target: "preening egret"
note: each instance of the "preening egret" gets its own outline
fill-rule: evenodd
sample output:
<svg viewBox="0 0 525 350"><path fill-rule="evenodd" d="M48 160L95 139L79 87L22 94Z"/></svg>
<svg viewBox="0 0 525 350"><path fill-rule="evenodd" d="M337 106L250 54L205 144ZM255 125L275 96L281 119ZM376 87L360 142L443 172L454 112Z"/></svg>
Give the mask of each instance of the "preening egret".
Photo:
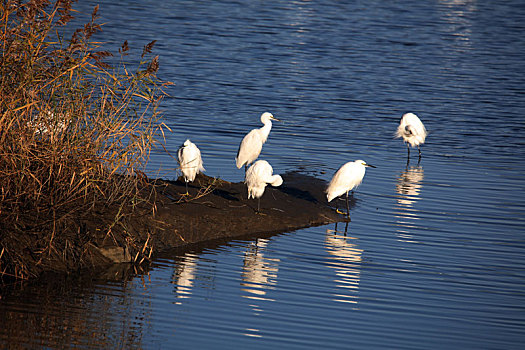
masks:
<svg viewBox="0 0 525 350"><path fill-rule="evenodd" d="M264 126L258 129L251 130L242 140L239 147L236 158L236 166L240 169L244 164L245 168L245 173L248 166L256 160L261 152L263 144L265 143L271 130L272 124L271 120L278 121L270 112L266 112L262 114L260 119Z"/></svg>
<svg viewBox="0 0 525 350"><path fill-rule="evenodd" d="M257 213L260 209L260 198L263 194L267 185L270 184L275 187L280 186L283 182L283 178L279 175L273 175L273 168L267 161L263 160L258 160L251 166L247 169L245 176L245 182L248 188L248 199L253 198L257 198L258 202Z"/></svg>
<svg viewBox="0 0 525 350"><path fill-rule="evenodd" d="M408 157L410 157L410 147L418 147L419 158L421 158L421 153L419 145L424 144L427 132L423 124L419 118L413 113L405 113L402 117L396 133L396 138L403 138L404 142L407 143Z"/></svg>
<svg viewBox="0 0 525 350"><path fill-rule="evenodd" d="M178 159L180 166L182 172L185 180L186 188L186 194L188 194L188 182L193 182L197 174L201 172L205 171L201 157L201 153L197 146L188 139L187 139L182 146L178 149Z"/></svg>
<svg viewBox="0 0 525 350"><path fill-rule="evenodd" d="M364 178L366 166L376 168L362 160L355 160L357 161L347 163L340 167L331 180L326 190L327 198L328 202L330 202L335 198L340 196L346 193L346 199L347 215L349 218L349 203L348 192L358 186Z"/></svg>

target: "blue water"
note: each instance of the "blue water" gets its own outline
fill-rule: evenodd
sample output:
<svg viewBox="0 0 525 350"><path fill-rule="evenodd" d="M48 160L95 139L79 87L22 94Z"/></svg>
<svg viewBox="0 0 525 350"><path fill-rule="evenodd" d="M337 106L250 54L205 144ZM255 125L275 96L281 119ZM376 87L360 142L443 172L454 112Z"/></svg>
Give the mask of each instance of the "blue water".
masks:
<svg viewBox="0 0 525 350"><path fill-rule="evenodd" d="M473 0L407 1L211 1L99 1L104 31L98 37L115 51L125 39L138 54L150 40L157 40L154 53L160 55L159 77L175 83L161 106L173 133L167 135L166 147L173 152L188 137L201 148L207 175L240 182L244 172L235 168L234 159L242 135L259 124L261 112L270 111L283 122L275 123L261 156L272 164L276 173L297 170L328 180L343 163L361 158L378 168L368 170L351 211L352 223L311 228L261 238L196 246L163 254L150 267L113 269L103 276L83 275L16 286L0 296L0 344L6 347L85 348L227 348L346 349L350 348L441 349L521 349L525 341L525 33L525 1L477 1ZM429 132L419 165L415 153L407 166L405 145L393 137L400 116L408 110L419 115ZM167 178L177 177L175 160L156 150L147 170ZM76 8L89 12L96 2L83 0Z"/></svg>

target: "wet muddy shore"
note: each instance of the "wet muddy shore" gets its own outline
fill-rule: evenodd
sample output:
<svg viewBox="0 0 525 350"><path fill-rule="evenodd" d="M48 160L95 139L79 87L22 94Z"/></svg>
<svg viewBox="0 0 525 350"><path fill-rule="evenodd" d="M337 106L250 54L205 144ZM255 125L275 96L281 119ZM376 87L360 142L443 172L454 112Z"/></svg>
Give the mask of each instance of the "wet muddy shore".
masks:
<svg viewBox="0 0 525 350"><path fill-rule="evenodd" d="M91 217L82 218L82 232L63 233L60 237L61 241L68 240L67 251L38 258L30 268L31 273L36 276L49 271L70 272L82 269L98 269L116 263L140 263L150 260L157 254L165 250L201 242L245 236L253 236L287 232L302 228L344 221L345 217L336 213L327 203L324 192L326 182L311 176L292 172L283 175L284 183L279 187L268 186L260 202L260 212L257 214L257 200L247 198L247 190L244 182L233 183L200 174L188 188L189 194L185 196L186 188L181 178L175 181L161 180L152 181L144 191L149 193L149 200L134 207L133 211L123 212L118 222L114 223L115 217L121 208L102 208ZM27 249L29 256L32 248L29 243Z"/></svg>

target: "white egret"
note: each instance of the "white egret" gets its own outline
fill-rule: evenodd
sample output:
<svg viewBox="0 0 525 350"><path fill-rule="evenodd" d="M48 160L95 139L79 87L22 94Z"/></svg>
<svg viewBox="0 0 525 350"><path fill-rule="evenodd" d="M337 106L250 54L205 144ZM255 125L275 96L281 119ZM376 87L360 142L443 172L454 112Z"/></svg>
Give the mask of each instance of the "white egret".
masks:
<svg viewBox="0 0 525 350"><path fill-rule="evenodd" d="M271 113L267 112L262 114L260 119L264 126L258 129L254 129L244 136L244 137L240 144L236 158L236 166L240 169L244 164L245 168L245 173L248 166L256 160L261 152L263 144L265 143L271 130L272 124L271 120L278 121Z"/></svg>
<svg viewBox="0 0 525 350"><path fill-rule="evenodd" d="M280 186L283 182L283 178L279 175L273 175L273 168L267 161L263 160L258 160L251 166L247 169L245 176L245 182L248 188L248 199L257 197L258 201L257 214L260 209L260 198L263 194L267 185L270 184L275 187Z"/></svg>
<svg viewBox="0 0 525 350"><path fill-rule="evenodd" d="M408 157L410 157L410 147L418 147L419 158L421 158L420 144L424 144L427 133L425 127L419 118L413 113L405 113L402 117L399 124L396 134L396 138L403 138L404 142L407 143Z"/></svg>
<svg viewBox="0 0 525 350"><path fill-rule="evenodd" d="M44 111L44 112L35 116L32 120L28 121L27 125L34 130L35 135L42 137L51 137L52 141L59 135L66 131L66 130L71 123L72 122L69 113L62 114L60 113L55 114L54 112L48 111Z"/></svg>
<svg viewBox="0 0 525 350"><path fill-rule="evenodd" d="M205 171L202 160L200 151L197 146L188 139L187 139L182 146L178 149L178 159L180 166L182 172L185 180L186 188L186 196L188 193L188 182L193 182L197 174Z"/></svg>
<svg viewBox="0 0 525 350"><path fill-rule="evenodd" d="M364 177L366 167L376 168L362 160L355 160L357 161L347 163L340 167L331 180L326 190L327 198L328 202L330 202L335 198L340 196L346 193L346 199L347 215L349 218L349 203L348 192L360 185Z"/></svg>

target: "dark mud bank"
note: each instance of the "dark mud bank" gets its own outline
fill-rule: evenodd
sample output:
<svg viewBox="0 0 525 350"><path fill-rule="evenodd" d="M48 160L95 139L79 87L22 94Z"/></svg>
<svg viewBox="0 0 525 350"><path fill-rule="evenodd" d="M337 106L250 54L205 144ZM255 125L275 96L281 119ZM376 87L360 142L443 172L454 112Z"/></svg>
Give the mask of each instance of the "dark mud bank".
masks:
<svg viewBox="0 0 525 350"><path fill-rule="evenodd" d="M166 223L166 234L171 237L169 246L198 242L211 239L251 235L255 235L259 233L284 232L306 227L315 226L331 223L344 219L328 206L323 192L326 186L325 182L316 178L296 173L288 173L283 175L284 183L279 187L274 188L268 185L260 202L260 213L256 213L257 205L257 200L248 200L246 186L242 183L221 182L212 192L205 196L185 203L174 203L165 198L178 198L180 193L185 191L184 184L179 181L175 182L167 182L165 189L161 192L164 197L161 201L162 205L158 208L157 219ZM197 180L196 186L190 189L190 199L209 182L210 178L200 176Z"/></svg>
<svg viewBox="0 0 525 350"><path fill-rule="evenodd" d="M232 183L200 174L194 183L189 184L189 195L183 195L186 191L184 182L180 179L176 181L156 180L150 189L145 190L155 194L147 204L137 206L132 212L125 213L117 224L113 224L117 208L107 208L100 211L95 217L83 218L84 235L91 238L86 242L74 237L65 237L71 242L80 242L68 247L67 254L50 255L48 259L39 259L30 269L31 275L36 276L48 271L69 272L81 269L102 268L107 265L130 262L139 263L149 260L162 251L202 242L236 237L264 235L286 232L302 228L344 221L345 217L338 214L328 206L324 192L326 185L325 181L298 173L287 173L283 175L284 184L275 188L268 186L260 202L260 213L256 213L257 200L247 198L247 190L244 183Z"/></svg>

